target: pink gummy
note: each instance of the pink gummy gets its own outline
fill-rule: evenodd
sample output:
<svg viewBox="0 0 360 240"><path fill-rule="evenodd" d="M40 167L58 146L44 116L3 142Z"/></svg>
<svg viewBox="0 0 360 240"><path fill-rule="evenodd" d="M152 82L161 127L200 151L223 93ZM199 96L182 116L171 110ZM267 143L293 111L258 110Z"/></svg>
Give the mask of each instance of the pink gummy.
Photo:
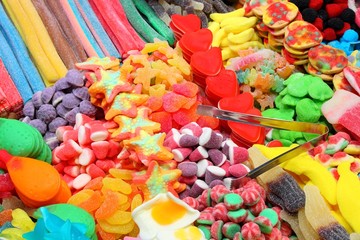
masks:
<svg viewBox="0 0 360 240"><path fill-rule="evenodd" d="M95 160L95 155L92 149L88 148L84 148L82 152L79 156L79 164L83 166L86 166L94 162Z"/></svg>
<svg viewBox="0 0 360 240"><path fill-rule="evenodd" d="M84 173L79 175L75 178L74 179L72 183L74 189L81 189L91 180L91 176L88 174Z"/></svg>
<svg viewBox="0 0 360 240"><path fill-rule="evenodd" d="M99 159L105 159L107 156L110 146L110 145L108 141L96 141L98 142L93 142L91 143L91 147L96 158Z"/></svg>
<svg viewBox="0 0 360 240"><path fill-rule="evenodd" d="M202 159L205 159L209 157L207 150L203 147L202 146L198 146L189 156L189 160L192 161L196 162Z"/></svg>
<svg viewBox="0 0 360 240"><path fill-rule="evenodd" d="M242 191L241 196L243 198L244 202L245 205L250 206L255 205L261 198L261 197L258 191L254 188L246 188Z"/></svg>
<svg viewBox="0 0 360 240"><path fill-rule="evenodd" d="M191 197L188 197L181 199L187 204L194 209L197 209L199 205L199 203L195 198Z"/></svg>
<svg viewBox="0 0 360 240"><path fill-rule="evenodd" d="M174 154L174 158L177 162L181 162L185 160L190 154L192 152L192 148L175 148L177 149L173 149L172 152Z"/></svg>
<svg viewBox="0 0 360 240"><path fill-rule="evenodd" d="M193 135L197 137L201 137L200 136L202 132L202 128L195 122L192 122L187 124L181 128L180 129L180 133L184 134L188 134Z"/></svg>
<svg viewBox="0 0 360 240"><path fill-rule="evenodd" d="M99 167L93 163L89 165L86 168L86 173L90 175L92 179L96 178L97 177L104 177L106 175L104 171Z"/></svg>
<svg viewBox="0 0 360 240"><path fill-rule="evenodd" d="M229 166L229 171L230 175L237 178L245 176L250 170L246 165L240 163L233 165Z"/></svg>
<svg viewBox="0 0 360 240"><path fill-rule="evenodd" d="M241 229L241 233L244 240L249 240L258 239L261 235L260 227L255 223L253 222L248 222L244 224Z"/></svg>

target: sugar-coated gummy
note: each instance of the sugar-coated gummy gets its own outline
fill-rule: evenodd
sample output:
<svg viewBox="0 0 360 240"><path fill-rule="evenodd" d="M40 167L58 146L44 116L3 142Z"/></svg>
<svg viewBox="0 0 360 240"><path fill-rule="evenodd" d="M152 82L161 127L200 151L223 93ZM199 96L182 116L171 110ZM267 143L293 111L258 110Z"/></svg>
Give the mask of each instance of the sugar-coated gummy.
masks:
<svg viewBox="0 0 360 240"><path fill-rule="evenodd" d="M28 117L32 119L34 118L35 114L35 107L32 101L33 100L30 100L24 104L23 110L23 114Z"/></svg>
<svg viewBox="0 0 360 240"><path fill-rule="evenodd" d="M68 109L61 103L57 105L56 108L57 114L62 117L66 119L65 116L66 118L66 114L71 110L69 109Z"/></svg>
<svg viewBox="0 0 360 240"><path fill-rule="evenodd" d="M75 107L79 106L80 102L80 99L75 96L74 94L70 93L63 95L62 103L66 108L71 109Z"/></svg>
<svg viewBox="0 0 360 240"><path fill-rule="evenodd" d="M40 107L36 113L36 118L40 119L41 120L45 123L47 124L51 122L52 120L56 118L57 114L55 108L50 104L44 104L40 106Z"/></svg>
<svg viewBox="0 0 360 240"><path fill-rule="evenodd" d="M55 87L51 86L53 87L48 87L43 90L41 95L41 99L43 103L50 103L51 100L54 95L55 91Z"/></svg>
<svg viewBox="0 0 360 240"><path fill-rule="evenodd" d="M39 132L43 135L45 134L47 130L47 126L44 122L39 119L34 119L30 121L29 124L30 125L32 126L38 130L39 130Z"/></svg>
<svg viewBox="0 0 360 240"><path fill-rule="evenodd" d="M96 115L97 109L90 101L86 100L82 100L84 101L81 101L79 105L79 109L80 113L83 113L84 114L92 117Z"/></svg>
<svg viewBox="0 0 360 240"><path fill-rule="evenodd" d="M71 69L67 72L66 76L68 83L73 86L80 87L84 86L84 78L83 74L79 71L75 69Z"/></svg>
<svg viewBox="0 0 360 240"><path fill-rule="evenodd" d="M48 125L48 130L51 132L55 133L57 128L61 126L66 126L68 123L68 121L61 117L57 117L51 121Z"/></svg>
<svg viewBox="0 0 360 240"><path fill-rule="evenodd" d="M81 87L79 88L74 88L72 91L73 94L80 99L85 100L89 100L90 96L88 92L88 88L86 87Z"/></svg>
<svg viewBox="0 0 360 240"><path fill-rule="evenodd" d="M72 109L65 114L65 119L72 125L74 125L76 121L76 114L79 113L80 113L79 107L76 107Z"/></svg>
<svg viewBox="0 0 360 240"><path fill-rule="evenodd" d="M43 103L41 99L41 95L42 93L43 92L39 91L35 93L34 93L32 97L32 101L35 107L35 108L39 108Z"/></svg>
<svg viewBox="0 0 360 240"><path fill-rule="evenodd" d="M65 93L61 91L56 91L54 94L52 101L52 105L55 106L56 106L60 103L61 103L63 98L65 95Z"/></svg>
<svg viewBox="0 0 360 240"><path fill-rule="evenodd" d="M71 86L70 85L66 77L59 79L55 84L55 86L54 84L56 90L58 91L67 89Z"/></svg>

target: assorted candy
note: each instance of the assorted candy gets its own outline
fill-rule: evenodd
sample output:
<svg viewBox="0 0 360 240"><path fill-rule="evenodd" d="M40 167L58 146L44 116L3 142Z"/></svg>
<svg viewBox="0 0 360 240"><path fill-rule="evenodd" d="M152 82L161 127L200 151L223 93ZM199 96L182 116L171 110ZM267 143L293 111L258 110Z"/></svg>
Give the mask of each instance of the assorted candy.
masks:
<svg viewBox="0 0 360 240"><path fill-rule="evenodd" d="M102 239L106 240L185 239L203 240L208 239L356 239L360 234L359 216L360 206L356 200L360 197L360 149L359 106L358 29L356 15L356 3L337 1L330 3L312 0L308 4L295 1L216 1L112 0L105 2L96 0L44 1L3 0L0 4L0 41L3 47L0 51L0 115L0 141L0 239ZM314 134L268 128L243 122L226 121L197 114L198 105L212 105L224 110L277 119L324 124L330 129L329 136L308 152L304 152L263 173L254 180L246 177L250 170L313 138Z"/></svg>

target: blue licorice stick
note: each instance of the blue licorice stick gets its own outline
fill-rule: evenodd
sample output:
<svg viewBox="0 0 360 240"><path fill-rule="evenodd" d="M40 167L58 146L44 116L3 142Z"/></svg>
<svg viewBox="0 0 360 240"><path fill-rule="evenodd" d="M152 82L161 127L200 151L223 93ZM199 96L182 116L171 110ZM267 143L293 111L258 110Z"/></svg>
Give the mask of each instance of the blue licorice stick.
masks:
<svg viewBox="0 0 360 240"><path fill-rule="evenodd" d="M114 45L106 32L95 14L88 1L89 0L75 0L77 6L81 8L87 19L91 22L92 28L95 32L94 34L96 39L101 41L100 47L102 44L106 49L107 53L111 56L118 57L122 56L121 55Z"/></svg>
<svg viewBox="0 0 360 240"><path fill-rule="evenodd" d="M141 13L146 17L146 19L154 29L166 39L170 45L173 45L175 41L174 35L172 30L158 17L154 11L145 0L131 0L133 1L135 6L139 11Z"/></svg>
<svg viewBox="0 0 360 240"><path fill-rule="evenodd" d="M135 30L136 32L140 34L140 36L148 42L153 42L155 38L157 38L161 40L166 40L166 39L152 28L147 21L146 22L136 8L132 0L120 0L120 2L128 19L128 20Z"/></svg>
<svg viewBox="0 0 360 240"><path fill-rule="evenodd" d="M75 3L74 0L68 0L69 6L70 6L72 11L76 18L84 33L87 38L100 58L105 57L105 56L101 49L99 45L96 41L94 37L89 29L86 24L86 23L81 14L77 8Z"/></svg>
<svg viewBox="0 0 360 240"><path fill-rule="evenodd" d="M3 8L2 4L0 4L0 30L3 34L6 40L10 46L16 59L20 66L20 68L32 90L33 93L43 90L45 87L44 83L37 69L32 61L28 51L25 44L22 39L18 31L15 27Z"/></svg>
<svg viewBox="0 0 360 240"><path fill-rule="evenodd" d="M22 98L23 102L26 102L32 98L33 92L25 76L21 70L19 71L21 68L11 48L1 30L0 33L0 58L2 59L3 63L16 87Z"/></svg>

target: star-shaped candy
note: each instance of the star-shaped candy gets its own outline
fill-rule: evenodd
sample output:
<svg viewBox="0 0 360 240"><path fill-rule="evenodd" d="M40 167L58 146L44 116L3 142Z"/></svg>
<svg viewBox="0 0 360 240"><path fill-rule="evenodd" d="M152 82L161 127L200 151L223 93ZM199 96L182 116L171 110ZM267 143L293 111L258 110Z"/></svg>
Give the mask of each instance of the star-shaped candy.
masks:
<svg viewBox="0 0 360 240"><path fill-rule="evenodd" d="M139 129L137 136L128 140L123 140L124 147L130 150L134 150L137 154L140 160L144 165L148 165L151 160L155 160L166 161L173 159L173 155L168 149L163 146L163 144L166 134L164 133L158 133L154 135L150 135L149 133L144 130Z"/></svg>
<svg viewBox="0 0 360 240"><path fill-rule="evenodd" d="M99 98L98 97L99 95L103 95L105 99L107 104L111 103L114 99L116 95L117 95L121 92L129 92L133 89L132 84L126 81L124 81L120 80L120 71L106 70L100 69L96 71L96 75L98 76L97 81L94 82L89 88L89 94L93 97Z"/></svg>
<svg viewBox="0 0 360 240"><path fill-rule="evenodd" d="M155 161L151 161L146 172L140 172L136 173L133 177L133 183L138 186L143 191L145 200L148 200L156 196L157 194L162 193L171 192L175 192L173 186L173 185L181 175L181 170L177 169L164 169Z"/></svg>
<svg viewBox="0 0 360 240"><path fill-rule="evenodd" d="M81 69L82 70L87 70L94 71L97 69L101 68L106 70L109 69L114 69L120 66L120 61L118 58L112 57L106 57L102 58L94 57L89 57L85 62L77 63L75 64L77 68Z"/></svg>
<svg viewBox="0 0 360 240"><path fill-rule="evenodd" d="M154 85L154 80L159 72L159 70L157 69L153 69L151 66L147 65L149 66L145 66L142 68L138 68L136 71L136 77L135 77L133 82L136 84L142 84L144 93L148 93L149 89L151 85Z"/></svg>
<svg viewBox="0 0 360 240"><path fill-rule="evenodd" d="M129 117L136 117L137 113L137 107L141 105L147 101L149 97L148 95L144 94L130 93L126 93L122 92L117 95L112 103L110 107L106 112L105 117L106 120L109 120L113 118L118 115L125 115Z"/></svg>
<svg viewBox="0 0 360 240"><path fill-rule="evenodd" d="M118 128L111 134L112 138L116 138L118 140L122 140L126 138L130 138L132 136L136 133L137 129L141 129L151 134L160 131L161 127L159 123L149 120L148 117L149 108L145 107L138 107L137 110L137 115L135 118L131 118L127 116L123 115L119 115L113 118L115 119L112 120L118 124Z"/></svg>

